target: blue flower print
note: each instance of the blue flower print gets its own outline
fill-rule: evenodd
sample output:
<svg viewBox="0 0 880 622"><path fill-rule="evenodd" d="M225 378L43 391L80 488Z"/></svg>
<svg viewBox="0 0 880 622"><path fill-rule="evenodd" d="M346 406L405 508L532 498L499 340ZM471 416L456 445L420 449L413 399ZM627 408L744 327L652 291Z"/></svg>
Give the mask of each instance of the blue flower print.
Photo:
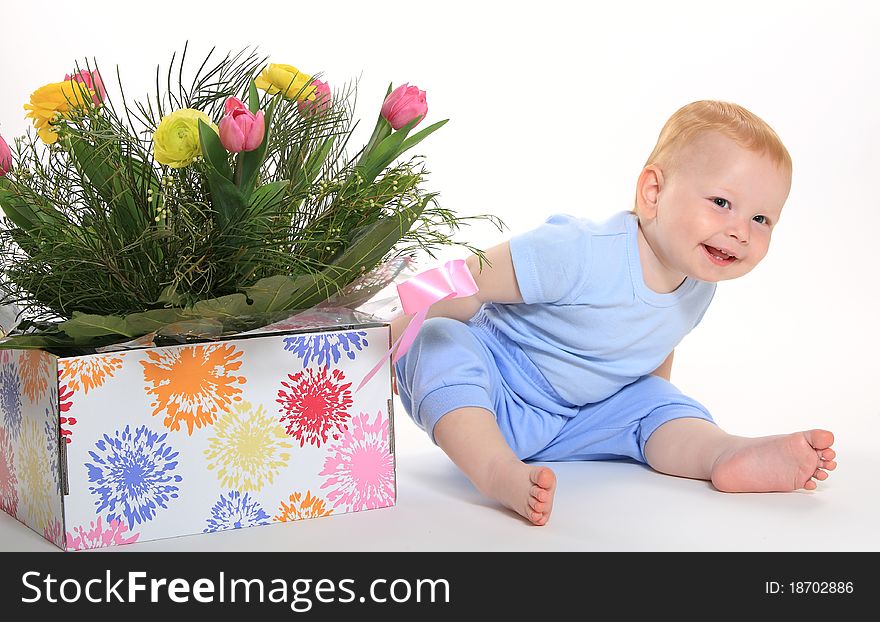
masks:
<svg viewBox="0 0 880 622"><path fill-rule="evenodd" d="M220 500L212 507L211 516L207 521L208 527L203 530L204 533L214 532L227 529L232 529L269 524L270 517L260 506L258 502L249 499L248 493L242 494L238 491L231 491L225 496L221 496Z"/></svg>
<svg viewBox="0 0 880 622"><path fill-rule="evenodd" d="M291 336L284 339L284 350L290 351L303 360L303 368L308 367L313 357L317 365L330 365L330 358L333 364L339 363L341 355L340 349L342 349L350 360L354 360L356 352L369 345L365 331L350 331L341 333Z"/></svg>
<svg viewBox="0 0 880 622"><path fill-rule="evenodd" d="M144 426L138 427L132 435L128 426L122 431L117 431L113 437L106 434L96 444L97 451L88 451L95 463L86 463L90 481L96 484L88 489L98 496L96 514L100 515L107 508L106 521L123 520L131 530L135 523L141 523L154 519L158 508L167 509L168 500L178 498L179 487L173 484L182 482L182 476L173 474L178 465L176 460L178 453L165 443L167 435L154 432Z"/></svg>

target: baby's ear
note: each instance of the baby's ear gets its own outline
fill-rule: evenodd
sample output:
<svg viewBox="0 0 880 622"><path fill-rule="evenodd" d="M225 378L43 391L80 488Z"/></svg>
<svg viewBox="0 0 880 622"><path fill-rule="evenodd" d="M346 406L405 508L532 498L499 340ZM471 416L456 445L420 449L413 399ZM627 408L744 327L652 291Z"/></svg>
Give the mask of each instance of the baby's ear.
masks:
<svg viewBox="0 0 880 622"><path fill-rule="evenodd" d="M639 212L649 218L653 217L656 211L657 202L660 189L663 183L663 176L662 172L658 166L652 164L644 167L639 177L637 185L637 200Z"/></svg>

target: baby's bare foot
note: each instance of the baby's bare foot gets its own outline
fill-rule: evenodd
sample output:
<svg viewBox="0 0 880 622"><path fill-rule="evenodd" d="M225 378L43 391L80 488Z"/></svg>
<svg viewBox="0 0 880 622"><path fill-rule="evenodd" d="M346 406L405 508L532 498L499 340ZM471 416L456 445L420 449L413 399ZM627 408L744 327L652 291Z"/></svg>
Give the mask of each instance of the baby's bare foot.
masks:
<svg viewBox="0 0 880 622"><path fill-rule="evenodd" d="M548 467L534 466L528 465L518 460L513 460L496 466L493 472L490 483L485 487L484 493L516 512L534 524L540 526L546 524L549 519L552 508L556 485L555 473Z"/></svg>
<svg viewBox="0 0 880 622"><path fill-rule="evenodd" d="M825 480L828 476L827 472L836 468L836 453L830 447L833 442L833 434L825 430L816 429L792 434L747 439L721 454L713 466L711 477L713 484L718 490L726 492L761 492L788 491L800 489L814 490L817 486L815 480Z"/></svg>

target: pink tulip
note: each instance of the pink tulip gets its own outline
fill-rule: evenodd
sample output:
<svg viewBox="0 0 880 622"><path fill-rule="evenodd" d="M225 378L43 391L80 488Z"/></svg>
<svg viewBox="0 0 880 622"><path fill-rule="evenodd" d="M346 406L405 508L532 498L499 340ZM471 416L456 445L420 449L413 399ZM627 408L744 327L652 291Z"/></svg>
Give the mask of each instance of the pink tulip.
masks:
<svg viewBox="0 0 880 622"><path fill-rule="evenodd" d="M12 167L12 156L10 148L1 135L0 138L0 177L5 176Z"/></svg>
<svg viewBox="0 0 880 622"><path fill-rule="evenodd" d="M314 90L315 100L298 100L297 104L300 114L305 116L311 114L322 114L330 108L331 104L331 95L330 88L328 84L317 79L313 79L310 84L316 88Z"/></svg>
<svg viewBox="0 0 880 622"><path fill-rule="evenodd" d="M99 105L106 97L106 92L102 81L98 71L89 72L82 70L72 76L66 73L64 80L68 81L72 80L81 83L94 92L93 99L94 105Z"/></svg>
<svg viewBox="0 0 880 622"><path fill-rule="evenodd" d="M225 104L225 114L219 125L219 135L224 148L233 153L255 150L262 144L265 133L264 111L259 111L254 115L241 101L234 97L229 97Z"/></svg>
<svg viewBox="0 0 880 622"><path fill-rule="evenodd" d="M393 129L397 130L418 117L424 118L428 110L425 91L421 91L415 86L410 86L406 83L391 92L385 100L381 109L381 115L389 122Z"/></svg>

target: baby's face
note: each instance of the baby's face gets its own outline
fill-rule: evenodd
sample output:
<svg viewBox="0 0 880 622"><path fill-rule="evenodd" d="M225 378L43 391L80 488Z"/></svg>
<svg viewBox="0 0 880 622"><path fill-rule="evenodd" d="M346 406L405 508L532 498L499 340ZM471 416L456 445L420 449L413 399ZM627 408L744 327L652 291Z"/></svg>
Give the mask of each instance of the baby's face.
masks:
<svg viewBox="0 0 880 622"><path fill-rule="evenodd" d="M680 163L669 176L658 194L657 238L668 266L696 279L711 282L733 279L749 273L767 254L773 228L778 221L790 188L790 176L767 156L742 148L731 139L716 133L705 133L684 150Z"/></svg>

